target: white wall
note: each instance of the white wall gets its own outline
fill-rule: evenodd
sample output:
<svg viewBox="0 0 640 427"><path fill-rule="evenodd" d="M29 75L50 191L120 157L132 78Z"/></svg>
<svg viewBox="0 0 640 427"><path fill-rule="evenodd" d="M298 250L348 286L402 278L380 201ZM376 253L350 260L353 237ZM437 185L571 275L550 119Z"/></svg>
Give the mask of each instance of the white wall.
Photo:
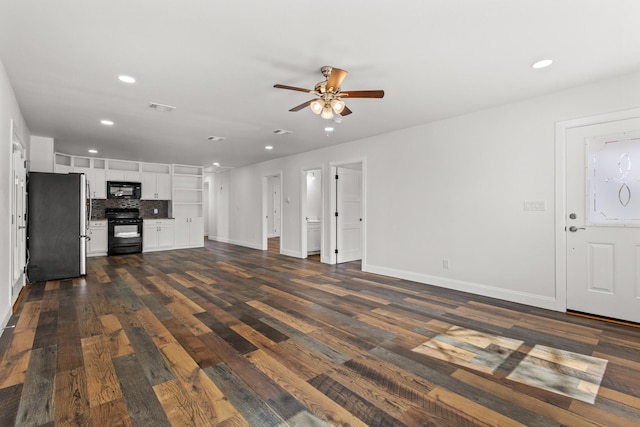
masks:
<svg viewBox="0 0 640 427"><path fill-rule="evenodd" d="M325 196L328 201L331 178L329 173L331 164L361 161L366 165L364 221L366 237L364 270L472 292L551 309L555 308L555 204L554 127L556 122L640 106L640 72L524 101L370 138L233 170L228 173L229 202L228 211L217 214L228 215L229 227L228 241L259 248L261 217L260 181L267 171L282 170L284 203L282 253L300 256L301 205L300 176L307 166L322 164ZM542 212L523 211L524 200L546 201L547 210ZM323 215L326 252L329 248L329 214L327 206ZM443 259L449 260L450 269L443 269Z"/></svg>
<svg viewBox="0 0 640 427"><path fill-rule="evenodd" d="M213 174L209 176L210 181L209 188L210 193L209 198L210 202L209 219L210 223L209 232L209 240L215 240L223 242L228 242L229 234L229 225L228 221L229 213L229 190L228 186L229 182L229 172L223 172L221 173Z"/></svg>
<svg viewBox="0 0 640 427"><path fill-rule="evenodd" d="M54 138L35 136L31 136L31 146L29 152L29 156L30 160L28 170L35 172L45 172L54 173Z"/></svg>
<svg viewBox="0 0 640 427"><path fill-rule="evenodd" d="M0 329L5 327L11 315L11 264L11 235L10 231L11 221L10 211L11 189L10 168L12 143L11 127L10 122L14 121L15 130L28 153L30 136L18 106L14 93L7 76L3 63L0 60Z"/></svg>

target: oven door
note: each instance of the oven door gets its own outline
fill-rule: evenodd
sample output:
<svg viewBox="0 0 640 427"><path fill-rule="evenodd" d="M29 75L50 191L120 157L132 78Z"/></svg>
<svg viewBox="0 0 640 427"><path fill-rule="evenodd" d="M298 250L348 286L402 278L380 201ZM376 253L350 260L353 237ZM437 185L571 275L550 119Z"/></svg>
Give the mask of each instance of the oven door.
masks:
<svg viewBox="0 0 640 427"><path fill-rule="evenodd" d="M124 254L141 252L142 248L142 222L133 222L125 220L110 220L108 224L108 254Z"/></svg>

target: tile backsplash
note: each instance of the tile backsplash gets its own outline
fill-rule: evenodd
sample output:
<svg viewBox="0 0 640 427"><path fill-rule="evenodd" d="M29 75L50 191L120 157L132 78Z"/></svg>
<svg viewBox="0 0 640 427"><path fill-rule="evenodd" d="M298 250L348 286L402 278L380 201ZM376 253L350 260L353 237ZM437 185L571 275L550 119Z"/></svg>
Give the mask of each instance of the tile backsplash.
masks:
<svg viewBox="0 0 640 427"><path fill-rule="evenodd" d="M167 218L169 215L169 200L150 200L128 199L93 199L91 209L91 219L105 219L105 208L139 208L142 218ZM154 209L157 209L158 213L154 215Z"/></svg>

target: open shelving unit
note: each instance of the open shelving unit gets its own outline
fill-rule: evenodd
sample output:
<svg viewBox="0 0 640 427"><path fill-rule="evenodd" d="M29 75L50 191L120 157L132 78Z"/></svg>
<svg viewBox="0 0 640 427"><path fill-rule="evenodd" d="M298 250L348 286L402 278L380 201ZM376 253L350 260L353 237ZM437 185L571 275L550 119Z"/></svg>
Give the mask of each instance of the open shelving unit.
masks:
<svg viewBox="0 0 640 427"><path fill-rule="evenodd" d="M193 217L199 218L203 216L203 168L197 166L173 165L173 171L172 216L176 218Z"/></svg>

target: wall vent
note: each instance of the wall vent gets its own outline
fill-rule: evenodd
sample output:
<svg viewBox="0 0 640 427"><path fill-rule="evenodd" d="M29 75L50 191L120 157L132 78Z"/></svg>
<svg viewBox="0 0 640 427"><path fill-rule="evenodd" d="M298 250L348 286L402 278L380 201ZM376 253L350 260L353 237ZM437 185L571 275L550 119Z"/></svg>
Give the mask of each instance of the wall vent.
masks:
<svg viewBox="0 0 640 427"><path fill-rule="evenodd" d="M171 112L176 109L176 107L164 104L162 104L154 102L149 102L149 107L150 109L162 112Z"/></svg>
<svg viewBox="0 0 640 427"><path fill-rule="evenodd" d="M226 139L226 137L216 136L212 136L214 135L210 136L207 139L211 141L221 141Z"/></svg>

